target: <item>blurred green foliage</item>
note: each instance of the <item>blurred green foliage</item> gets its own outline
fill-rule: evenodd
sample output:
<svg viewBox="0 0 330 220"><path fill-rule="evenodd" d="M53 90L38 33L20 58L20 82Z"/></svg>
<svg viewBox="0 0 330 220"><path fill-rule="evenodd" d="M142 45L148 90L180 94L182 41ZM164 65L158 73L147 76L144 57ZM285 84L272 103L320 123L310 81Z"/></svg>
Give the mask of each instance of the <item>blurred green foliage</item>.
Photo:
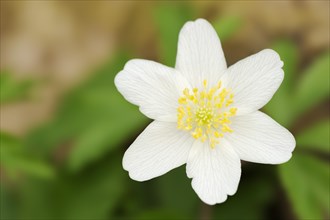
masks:
<svg viewBox="0 0 330 220"><path fill-rule="evenodd" d="M187 4L180 3L175 7L165 4L164 3L161 7L157 7L154 13L154 17L157 24L160 37L160 44L159 42L160 49L160 53L161 59L165 65L171 66L173 67L175 63L176 53L177 48L178 34L180 30L186 21L194 19L192 10Z"/></svg>
<svg viewBox="0 0 330 220"><path fill-rule="evenodd" d="M329 214L329 158L329 137L329 118L316 121L310 126L297 132L294 129L298 121L304 120L304 114L329 98L329 53L323 55L315 60L304 73L298 74L300 63L298 48L292 41L284 39L274 43L273 47L280 55L284 63L285 79L279 90L270 102L263 108L267 113L294 133L297 140L297 147L290 162L276 167L244 163L240 187L234 197L229 197L227 202L213 207L205 206L195 194L185 173L185 167L178 168L165 175L151 181L140 183L131 180L122 168L121 161L124 152L129 145L150 121L139 112L137 107L130 104L119 94L114 85L114 77L133 55L119 51L102 67L93 73L92 77L66 94L52 120L36 129L23 138L18 138L1 131L1 168L7 177L1 187L1 219L164 219L196 219L210 216L214 219L267 219L275 210L268 210L276 203L283 203L288 198L294 211L293 215L301 219L325 219ZM160 34L159 43L161 62L174 67L178 33L184 23L197 17L193 10L183 3L176 6L160 5L153 13ZM30 81L16 82L9 74L5 73L1 75L1 104L15 101L26 97L32 87ZM212 21L223 42L232 37L243 26L243 21L238 17L219 17ZM278 193L283 187L285 194ZM290 212L289 208L285 207L284 212ZM284 217L277 214L274 219Z"/></svg>
<svg viewBox="0 0 330 220"><path fill-rule="evenodd" d="M54 176L54 171L52 167L48 164L41 160L37 158L26 149L21 140L10 135L6 133L1 132L0 135L1 157L0 158L1 167L6 170L6 174L13 178L18 178L19 173L22 172L40 177L46 178L50 178Z"/></svg>
<svg viewBox="0 0 330 220"><path fill-rule="evenodd" d="M323 159L323 157L329 158L330 154L329 143L329 118L316 122L310 127L295 134L297 146L292 159L284 165L279 166L279 173L286 191L290 199L296 215L301 219L324 219L330 214L329 191L330 180L329 159ZM285 79L279 90L272 100L265 106L265 110L276 120L288 127L293 129L295 124L303 115L317 105L329 99L329 74L330 58L329 53L324 54L313 62L302 75L301 79L297 79L297 49L294 44L287 41L280 41L275 44L274 48L280 55L285 64L284 68L285 74ZM307 148L311 151L302 151ZM315 155L315 151L319 153Z"/></svg>
<svg viewBox="0 0 330 220"><path fill-rule="evenodd" d="M114 86L114 76L121 70L125 63L129 58L127 56L119 54L113 60L96 72L91 79L72 91L66 96L53 121L36 131L28 137L28 143L32 150L48 156L52 154L54 149L62 145L67 148L71 149L68 155L66 167L71 171L76 172L105 154L119 147L123 140L130 136L140 128L146 125L148 121L146 117L139 113L138 108L125 101Z"/></svg>
<svg viewBox="0 0 330 220"><path fill-rule="evenodd" d="M329 213L329 164L309 155L299 154L298 151L291 161L279 167L280 176L286 189L286 191L291 201L296 213L300 219L325 219L326 213Z"/></svg>
<svg viewBox="0 0 330 220"><path fill-rule="evenodd" d="M234 16L230 15L232 16L221 17L217 18L213 24L213 26L217 32L221 40L221 41L225 41L231 37L242 25L243 23L242 19L238 16Z"/></svg>
<svg viewBox="0 0 330 220"><path fill-rule="evenodd" d="M330 150L329 135L330 134L329 127L330 123L329 118L328 119L321 121L317 122L296 136L297 145L302 148L304 148L312 150L317 150L325 153L330 154Z"/></svg>
<svg viewBox="0 0 330 220"><path fill-rule="evenodd" d="M26 80L18 81L14 79L12 75L8 72L1 72L0 75L0 104L3 104L21 100L26 98L30 96L31 94L31 89L36 85L36 81L32 80Z"/></svg>
<svg viewBox="0 0 330 220"><path fill-rule="evenodd" d="M251 174L245 178L243 177L240 183L239 188L237 192L233 198L229 198L224 204L216 208L214 213L215 219L237 220L238 219L265 219L265 212L271 203L274 196L274 192L272 189L277 186L272 182L272 178L274 178L272 170L266 169L263 170L256 167L250 171L254 172L258 171L258 176L255 174ZM244 169L244 172L248 172L248 170ZM236 209L239 208L239 211Z"/></svg>
<svg viewBox="0 0 330 220"><path fill-rule="evenodd" d="M31 180L24 185L22 189L22 201L25 201L21 208L19 218L36 219L106 219L108 215L112 215L116 206L126 187L124 174L118 164L120 164L120 157L112 156L106 160L102 160L90 168L90 169L75 175L70 175L67 173L61 173L54 182L48 182L37 180Z"/></svg>
<svg viewBox="0 0 330 220"><path fill-rule="evenodd" d="M314 63L309 66L305 73L302 74L302 78L298 82L296 87L296 91L294 94L294 99L295 101L294 106L294 110L296 117L300 116L303 112L308 110L312 107L318 104L323 101L329 97L329 71L330 53L328 52L314 61Z"/></svg>

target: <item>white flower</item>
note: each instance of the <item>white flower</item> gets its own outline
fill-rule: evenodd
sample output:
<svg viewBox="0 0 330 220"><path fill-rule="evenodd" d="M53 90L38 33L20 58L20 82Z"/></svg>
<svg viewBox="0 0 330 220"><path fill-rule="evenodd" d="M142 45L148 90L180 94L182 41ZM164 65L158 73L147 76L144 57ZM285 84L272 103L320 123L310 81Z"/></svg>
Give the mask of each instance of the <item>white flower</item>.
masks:
<svg viewBox="0 0 330 220"><path fill-rule="evenodd" d="M192 187L201 199L206 203L211 205L224 202L228 195L233 195L237 189L241 173L241 160L259 163L272 164L278 164L288 161L295 146L295 140L291 133L268 116L257 110L264 106L271 98L282 82L284 75L282 68L283 64L279 56L275 51L267 49L246 58L227 68L226 62L219 39L214 29L206 20L200 19L193 22L186 22L179 35L178 50L175 69L152 61L137 59L128 61L124 68L115 78L115 84L123 96L130 102L140 107L140 111L148 117L154 120L133 143L126 152L123 159L123 168L128 171L131 178L138 181L145 181L164 174L173 169L187 163L186 170L187 176L192 179Z"/></svg>

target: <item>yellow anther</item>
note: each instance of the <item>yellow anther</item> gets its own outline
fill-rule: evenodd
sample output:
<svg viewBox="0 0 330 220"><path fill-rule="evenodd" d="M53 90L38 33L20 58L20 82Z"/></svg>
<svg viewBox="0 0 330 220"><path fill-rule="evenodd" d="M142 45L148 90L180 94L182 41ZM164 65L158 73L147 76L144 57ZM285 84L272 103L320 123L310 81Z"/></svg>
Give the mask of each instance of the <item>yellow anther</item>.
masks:
<svg viewBox="0 0 330 220"><path fill-rule="evenodd" d="M227 100L226 105L226 107L227 107L233 103L233 101L234 100L231 99Z"/></svg>
<svg viewBox="0 0 330 220"><path fill-rule="evenodd" d="M238 108L232 108L228 111L230 111L231 115L232 116L236 115L237 109Z"/></svg>
<svg viewBox="0 0 330 220"><path fill-rule="evenodd" d="M180 97L178 101L180 105L181 104L186 104L187 102L186 98L184 97Z"/></svg>
<svg viewBox="0 0 330 220"><path fill-rule="evenodd" d="M220 89L222 84L222 82L220 80L217 85L217 89Z"/></svg>
<svg viewBox="0 0 330 220"><path fill-rule="evenodd" d="M218 108L222 108L222 103L217 103L216 106Z"/></svg>
<svg viewBox="0 0 330 220"><path fill-rule="evenodd" d="M189 89L187 88L186 87L183 91L183 93L185 96L189 96Z"/></svg>
<svg viewBox="0 0 330 220"><path fill-rule="evenodd" d="M200 95L201 99L204 99L206 97L206 93L203 91L199 93L201 94Z"/></svg>
<svg viewBox="0 0 330 220"><path fill-rule="evenodd" d="M227 96L228 92L226 89L223 89L219 95L221 99L222 97L223 99Z"/></svg>
<svg viewBox="0 0 330 220"><path fill-rule="evenodd" d="M233 132L233 130L226 124L221 125L223 126L222 129L223 132Z"/></svg>
<svg viewBox="0 0 330 220"><path fill-rule="evenodd" d="M193 95L189 95L188 98L189 100L193 101L195 97Z"/></svg>
<svg viewBox="0 0 330 220"><path fill-rule="evenodd" d="M231 121L226 117L224 117L221 121L220 119L220 124L223 124L228 123Z"/></svg>
<svg viewBox="0 0 330 220"><path fill-rule="evenodd" d="M217 131L215 131L214 134L215 137L220 138L218 137L223 137L223 133L221 133Z"/></svg>
<svg viewBox="0 0 330 220"><path fill-rule="evenodd" d="M203 82L203 86L206 87L207 86L207 82L206 78Z"/></svg>
<svg viewBox="0 0 330 220"><path fill-rule="evenodd" d="M192 126L190 125L188 125L183 129L187 130L191 130L192 128Z"/></svg>
<svg viewBox="0 0 330 220"><path fill-rule="evenodd" d="M207 138L208 137L204 134L203 136L202 134L201 141L204 142L205 142Z"/></svg>

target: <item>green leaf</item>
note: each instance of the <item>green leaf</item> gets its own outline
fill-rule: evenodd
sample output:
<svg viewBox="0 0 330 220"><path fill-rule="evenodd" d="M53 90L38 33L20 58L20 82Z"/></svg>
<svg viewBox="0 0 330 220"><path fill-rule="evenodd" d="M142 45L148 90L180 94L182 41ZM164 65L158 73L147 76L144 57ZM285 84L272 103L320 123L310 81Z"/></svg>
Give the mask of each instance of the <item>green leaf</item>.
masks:
<svg viewBox="0 0 330 220"><path fill-rule="evenodd" d="M13 219L18 219L18 213L19 211L17 205L17 192L16 192L13 190L11 190L10 184L6 184L6 179L2 177L0 187L0 211L1 209L0 215L0 219L6 220Z"/></svg>
<svg viewBox="0 0 330 220"><path fill-rule="evenodd" d="M224 219L228 220L247 219L252 219L256 220L261 219L266 219L264 215L264 211L270 204L272 200L274 193L273 189L276 188L272 185L274 181L270 178L266 178L268 174L266 175L261 175L257 178L253 176L247 176L248 179L242 180L236 193L233 197L229 197L226 202L215 206L214 215L214 219ZM247 171L245 168L245 172ZM257 173L260 174L260 172Z"/></svg>
<svg viewBox="0 0 330 220"><path fill-rule="evenodd" d="M212 22L215 29L219 36L222 42L228 39L234 35L241 27L243 23L242 19L238 16L225 16L227 17L222 17L217 19L213 22Z"/></svg>
<svg viewBox="0 0 330 220"><path fill-rule="evenodd" d="M294 108L296 118L309 109L314 106L325 100L329 97L329 78L330 52L316 59L316 60L306 71L303 75L297 86L297 89L294 95L294 105L291 106Z"/></svg>
<svg viewBox="0 0 330 220"><path fill-rule="evenodd" d="M302 148L306 148L314 150L319 150L323 152L330 153L329 134L330 134L329 127L330 122L329 118L319 122L310 127L297 135L296 136L297 146Z"/></svg>
<svg viewBox="0 0 330 220"><path fill-rule="evenodd" d="M126 173L122 169L119 155L109 156L108 157L92 166L91 169L79 173L79 175L69 175L62 173L56 181L48 182L30 179L23 187L23 191L20 214L22 219L107 219L108 216L112 216L121 196L125 192L127 179Z"/></svg>
<svg viewBox="0 0 330 220"><path fill-rule="evenodd" d="M193 14L192 10L189 6L184 3L174 4L176 5L164 4L160 4L156 9L154 13L154 17L158 28L160 40L159 44L160 50L160 55L162 63L169 66L174 66L176 57L177 45L179 33L184 23L192 19L192 14Z"/></svg>
<svg viewBox="0 0 330 220"><path fill-rule="evenodd" d="M70 147L70 149L65 156L67 166L70 171L77 172L107 153L130 141L129 137L135 136L148 123L148 119L140 113L137 107L127 102L117 90L114 84L114 77L123 67L125 63L129 58L124 55L120 54L93 74L91 78L67 94L55 117L51 123L31 134L29 138L29 145L35 153L43 153L44 157L52 155L54 150L63 145Z"/></svg>
<svg viewBox="0 0 330 220"><path fill-rule="evenodd" d="M278 52L284 64L283 68L285 76L283 81L279 89L271 100L264 108L267 113L278 122L284 126L290 126L292 122L292 116L293 112L291 106L293 98L292 93L294 82L294 78L298 64L298 48L293 42L285 40L277 41L272 48L277 52Z"/></svg>
<svg viewBox="0 0 330 220"><path fill-rule="evenodd" d="M3 104L20 100L28 97L29 94L32 88L35 86L36 82L32 80L30 80L16 81L13 77L9 72L2 72L0 75L0 104Z"/></svg>
<svg viewBox="0 0 330 220"><path fill-rule="evenodd" d="M165 208L186 217L190 219L194 217L197 213L195 211L191 211L199 204L199 200L196 194L191 187L191 181L186 175L186 166L181 166L181 167L171 171L165 175L154 180L156 183L158 199L161 204L161 207Z"/></svg>
<svg viewBox="0 0 330 220"><path fill-rule="evenodd" d="M295 154L293 158L287 163L279 167L280 176L295 212L299 219L324 219L324 216L329 215L329 188L330 182L329 163L318 160L312 156L306 155Z"/></svg>
<svg viewBox="0 0 330 220"><path fill-rule="evenodd" d="M298 65L299 57L299 53L297 45L293 42L289 40L281 40L276 42L275 42L271 49L275 50L280 55L281 59L284 63L283 69L284 71L285 77L282 83L282 89L284 89L288 92L291 92L293 89L295 81L294 81L296 74Z"/></svg>
<svg viewBox="0 0 330 220"><path fill-rule="evenodd" d="M0 132L1 157L1 164L8 173L10 175L14 178L19 174L22 173L31 175L43 178L50 178L54 177L54 171L51 166L47 164L43 161L33 156L27 152L20 140L6 133Z"/></svg>
<svg viewBox="0 0 330 220"><path fill-rule="evenodd" d="M75 144L69 158L69 166L72 171L78 170L84 166L91 161L95 160L101 156L105 153L115 149L120 146L121 143L125 142L128 136L137 131L141 130L142 125L146 124L146 119L136 110L130 112L127 107L127 109L122 109L122 113L125 114L125 118L115 117L104 117L103 120L97 120L98 121L83 131L77 137ZM121 115L119 113L115 115Z"/></svg>
<svg viewBox="0 0 330 220"><path fill-rule="evenodd" d="M178 220L187 219L186 217L179 214L175 212L172 212L166 209L158 209L154 210L148 210L144 211L136 216L134 219L139 220L156 220L154 219L161 220Z"/></svg>

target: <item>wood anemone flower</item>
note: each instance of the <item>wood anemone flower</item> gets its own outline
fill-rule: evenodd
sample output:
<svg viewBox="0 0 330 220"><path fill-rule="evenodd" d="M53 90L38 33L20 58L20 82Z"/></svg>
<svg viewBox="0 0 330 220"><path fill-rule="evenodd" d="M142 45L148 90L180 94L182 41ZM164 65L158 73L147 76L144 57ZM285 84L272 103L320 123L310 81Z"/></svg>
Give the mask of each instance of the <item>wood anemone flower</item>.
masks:
<svg viewBox="0 0 330 220"><path fill-rule="evenodd" d="M218 36L212 26L204 18L186 23L180 32L178 45L178 49L175 69L152 61L137 59L129 60L123 70L116 75L115 82L116 86L122 95L130 102L139 106L141 112L154 121L147 127L127 150L123 159L123 168L128 171L131 178L138 181L145 181L164 174L177 167L186 164L187 177L192 178L192 186L202 201L211 205L224 202L228 195L234 195L237 189L241 174L241 160L258 163L273 164L284 163L290 159L295 146L295 139L291 133L268 116L259 111L272 97L282 82L284 75L282 68L283 64L279 56L275 51L267 49L246 58L227 68L226 62Z"/></svg>

